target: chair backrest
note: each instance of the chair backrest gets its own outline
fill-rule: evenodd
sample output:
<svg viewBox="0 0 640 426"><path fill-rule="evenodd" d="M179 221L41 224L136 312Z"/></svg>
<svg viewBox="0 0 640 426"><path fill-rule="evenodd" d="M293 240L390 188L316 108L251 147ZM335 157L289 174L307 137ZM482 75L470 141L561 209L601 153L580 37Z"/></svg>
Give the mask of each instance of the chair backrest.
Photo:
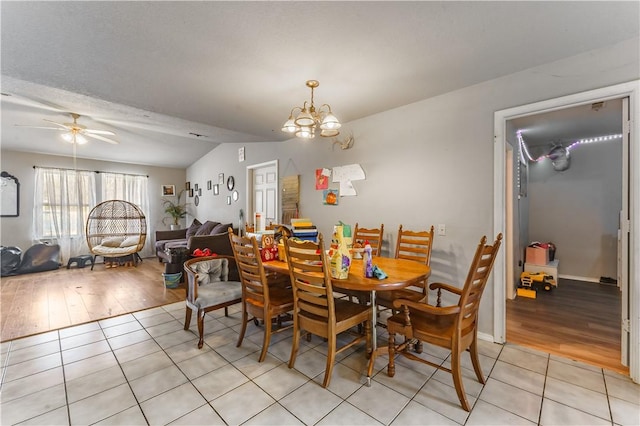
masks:
<svg viewBox="0 0 640 426"><path fill-rule="evenodd" d="M131 247L130 252L132 253L140 251L144 246L146 241L147 227L145 215L137 205L123 200L107 200L95 206L89 214L86 224L86 238L89 249L92 251L94 247L100 245L105 238L117 237L122 239L124 244L128 241L132 243L126 245Z"/></svg>
<svg viewBox="0 0 640 426"><path fill-rule="evenodd" d="M434 235L434 226L431 226L430 231L414 231L404 230L402 225L399 226L396 248L395 258L412 260L420 262L426 265L430 265L431 254Z"/></svg>
<svg viewBox="0 0 640 426"><path fill-rule="evenodd" d="M294 314L314 318L319 318L328 323L335 323L335 309L331 279L329 273L322 234L318 235L318 243L310 241L303 241L285 237L285 246L287 261L291 278L294 296Z"/></svg>
<svg viewBox="0 0 640 426"><path fill-rule="evenodd" d="M368 241L372 249L372 254L375 256L380 256L381 254L383 240L384 224L381 224L379 228L361 228L357 222L355 228L353 240L354 242L359 241Z"/></svg>
<svg viewBox="0 0 640 426"><path fill-rule="evenodd" d="M242 285L243 299L248 303L263 307L269 303L269 288L259 249L256 238L253 236L249 238L236 235L230 230L229 237L239 273Z"/></svg>
<svg viewBox="0 0 640 426"><path fill-rule="evenodd" d="M187 276L187 283L186 299L190 302L194 304L198 296L198 286L210 282L207 278L203 280L213 267L220 269L215 272L220 274L220 278L214 278L219 281L237 281L237 269L235 265L235 261L234 257L222 255L198 257L187 260L183 265ZM207 264L207 268L200 267Z"/></svg>
<svg viewBox="0 0 640 426"><path fill-rule="evenodd" d="M492 269L498 251L501 244L502 235L500 232L492 245L486 245L487 239L484 235L480 241L473 259L459 300L460 313L458 316L458 328L464 335L466 330L471 330L475 325L481 297Z"/></svg>

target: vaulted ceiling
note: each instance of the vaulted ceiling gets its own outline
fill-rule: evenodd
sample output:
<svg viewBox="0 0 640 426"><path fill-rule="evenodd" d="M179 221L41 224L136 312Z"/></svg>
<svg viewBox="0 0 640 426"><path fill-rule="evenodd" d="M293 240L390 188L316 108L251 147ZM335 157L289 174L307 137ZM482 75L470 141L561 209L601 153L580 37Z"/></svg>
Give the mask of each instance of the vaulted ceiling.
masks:
<svg viewBox="0 0 640 426"><path fill-rule="evenodd" d="M92 128L114 131L120 144L116 146L94 140L77 148L79 157L184 168L220 143L250 143L288 139L280 130L291 109L310 97L304 81L315 78L321 82L315 93L316 104L329 103L341 122L349 121L639 36L640 3L636 2L296 2L45 2L1 2L2 148L70 156L70 148L51 130L18 127L14 124L44 126L44 119L69 123L71 111L82 115L78 122Z"/></svg>

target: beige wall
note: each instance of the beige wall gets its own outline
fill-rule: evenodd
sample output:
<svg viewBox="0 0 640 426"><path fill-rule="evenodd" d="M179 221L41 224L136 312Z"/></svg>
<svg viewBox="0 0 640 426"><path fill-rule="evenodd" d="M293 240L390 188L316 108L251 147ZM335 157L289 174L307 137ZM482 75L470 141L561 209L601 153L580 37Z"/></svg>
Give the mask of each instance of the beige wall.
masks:
<svg viewBox="0 0 640 426"><path fill-rule="evenodd" d="M198 217L203 216L236 220L239 209L244 207L244 171L247 165L279 159L280 175L299 174L301 187L301 214L312 218L324 235L330 235L333 224L339 221L372 225L384 224L387 247L393 247L398 226L401 222L406 228L425 228L433 224L446 224L447 236L435 236L431 281L445 281L460 286L465 278L472 255L481 236L494 237L493 220L493 120L495 111L628 81L640 78L637 40L563 60L388 111L345 124L343 131L354 135L355 143L352 149L343 151L324 140L303 141L292 140L281 143L246 144L246 163L237 163L237 145L221 145L187 169L188 179L216 176L218 172L234 173L242 191L239 203L227 207L221 196L216 200L211 196L197 211ZM366 180L354 182L359 196L341 198L338 206L324 206L320 194L314 187L315 168L360 163L366 174ZM493 289L490 284L485 291L480 314L480 328L483 333L493 335Z"/></svg>

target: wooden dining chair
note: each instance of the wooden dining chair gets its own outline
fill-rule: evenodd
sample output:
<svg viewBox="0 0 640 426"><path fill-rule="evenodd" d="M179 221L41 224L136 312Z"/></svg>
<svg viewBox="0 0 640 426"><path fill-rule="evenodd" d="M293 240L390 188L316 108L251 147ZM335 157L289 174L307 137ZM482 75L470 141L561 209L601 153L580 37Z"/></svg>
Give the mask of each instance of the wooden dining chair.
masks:
<svg viewBox="0 0 640 426"><path fill-rule="evenodd" d="M264 324L264 334L262 350L259 359L259 363L265 359L272 333L284 331L292 326L282 327L282 316L293 310L293 294L288 277L281 275L279 281L277 276L265 273L258 245L255 237L248 238L235 235L230 229L229 235L242 286L242 326L237 344L237 348L241 346L246 330L248 322L262 320ZM277 330L273 330L273 322L274 318L278 326Z"/></svg>
<svg viewBox="0 0 640 426"><path fill-rule="evenodd" d="M401 299L394 300L394 307L403 311L387 319L387 328L389 335L389 354L388 375L393 377L395 373L395 354L402 355L412 360L427 364L452 374L456 392L462 406L467 412L471 410L465 395L462 377L460 356L462 352L469 350L472 364L479 382L485 383L478 357L477 334L478 311L481 298L502 240L502 234L499 234L492 245L486 245L486 236L482 237L470 266L464 286L460 288L448 284L438 283L429 284L430 289L437 290L437 306L428 305L426 302ZM408 348L413 338L451 350L451 368L421 358L409 352ZM450 306L441 306L442 289L459 296L458 304ZM405 342L396 346L395 334L405 335Z"/></svg>
<svg viewBox="0 0 640 426"><path fill-rule="evenodd" d="M284 239L287 260L294 296L294 328L292 349L289 364L289 369L294 367L299 346L301 332L304 331L327 339L328 346L326 368L322 387L329 386L336 355L354 345L366 340L367 352L371 351L372 308L345 300L334 298L333 289L326 258L322 234L319 234L318 243L310 241L302 241L289 238ZM354 339L337 349L337 335L346 331L364 322L364 335L357 333Z"/></svg>
<svg viewBox="0 0 640 426"><path fill-rule="evenodd" d="M404 230L402 225L399 225L395 254L395 258L411 260L419 262L429 266L430 264L434 234L434 225L427 231L416 231ZM380 293L377 300L377 304L386 308L393 309L393 301L397 299L406 299L416 301L427 300L427 282L425 281L408 288Z"/></svg>
<svg viewBox="0 0 640 426"><path fill-rule="evenodd" d="M372 249L372 256L380 256L382 251L384 224L381 224L379 228L361 228L358 223L356 223L353 238L353 242L361 242L368 241Z"/></svg>

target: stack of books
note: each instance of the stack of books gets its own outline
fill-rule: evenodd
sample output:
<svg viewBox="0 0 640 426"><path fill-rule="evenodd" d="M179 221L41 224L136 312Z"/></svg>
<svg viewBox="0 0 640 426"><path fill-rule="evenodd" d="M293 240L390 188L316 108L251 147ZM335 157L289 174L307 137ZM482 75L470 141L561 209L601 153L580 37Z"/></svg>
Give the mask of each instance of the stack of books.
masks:
<svg viewBox="0 0 640 426"><path fill-rule="evenodd" d="M302 240L317 241L318 233L316 226L312 222L309 218L295 218L291 219L292 231L293 236Z"/></svg>

